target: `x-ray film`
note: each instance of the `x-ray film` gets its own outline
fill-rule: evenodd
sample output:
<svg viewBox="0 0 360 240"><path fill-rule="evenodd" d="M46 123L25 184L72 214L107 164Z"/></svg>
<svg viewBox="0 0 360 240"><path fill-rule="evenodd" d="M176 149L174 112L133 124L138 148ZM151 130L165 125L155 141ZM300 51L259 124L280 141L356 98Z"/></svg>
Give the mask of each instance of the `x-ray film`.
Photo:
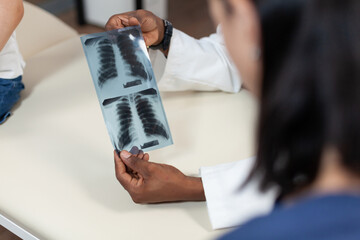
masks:
<svg viewBox="0 0 360 240"><path fill-rule="evenodd" d="M117 150L129 150L133 147L148 151L164 147L173 144L171 135L150 61L143 37L139 26L135 26L101 33L92 34L81 37L81 39L103 115L113 146Z"/></svg>

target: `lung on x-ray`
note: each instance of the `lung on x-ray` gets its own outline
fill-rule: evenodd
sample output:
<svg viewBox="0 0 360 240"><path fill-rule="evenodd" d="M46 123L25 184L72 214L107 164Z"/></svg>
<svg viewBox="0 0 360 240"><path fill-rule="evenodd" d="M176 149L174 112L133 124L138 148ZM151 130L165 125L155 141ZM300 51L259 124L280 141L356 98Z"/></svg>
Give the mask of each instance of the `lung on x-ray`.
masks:
<svg viewBox="0 0 360 240"><path fill-rule="evenodd" d="M157 86L152 68L142 34L139 26L135 26L101 33L92 34L81 37L81 39L103 115L113 146L117 150L129 150L135 146L146 151L152 150L167 146L173 143L170 131Z"/></svg>

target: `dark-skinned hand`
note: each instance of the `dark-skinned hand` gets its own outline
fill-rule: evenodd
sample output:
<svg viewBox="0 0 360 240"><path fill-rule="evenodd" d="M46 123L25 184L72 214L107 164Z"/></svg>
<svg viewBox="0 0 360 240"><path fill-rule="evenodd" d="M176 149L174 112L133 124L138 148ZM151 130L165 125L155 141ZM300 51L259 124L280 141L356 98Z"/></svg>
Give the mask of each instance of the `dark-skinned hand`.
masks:
<svg viewBox="0 0 360 240"><path fill-rule="evenodd" d="M116 175L117 178L120 183L129 193L134 202L139 203L156 203L165 202L188 201L201 201L205 200L205 197L203 188L201 178L191 177L186 176L173 166L149 162L149 155L141 152L138 154L132 154L126 151L121 151L120 155L114 150L114 155Z"/></svg>

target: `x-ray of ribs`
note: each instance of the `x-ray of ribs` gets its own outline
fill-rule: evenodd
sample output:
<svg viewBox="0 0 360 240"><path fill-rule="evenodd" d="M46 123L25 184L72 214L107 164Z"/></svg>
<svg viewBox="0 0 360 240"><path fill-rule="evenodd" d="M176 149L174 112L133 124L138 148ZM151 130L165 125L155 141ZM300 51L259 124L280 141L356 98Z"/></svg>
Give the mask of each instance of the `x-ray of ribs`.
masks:
<svg viewBox="0 0 360 240"><path fill-rule="evenodd" d="M116 107L120 129L118 137L118 146L122 149L123 149L134 141L136 137L136 132L134 127L133 126L133 117L130 105L129 99L126 97L122 97L120 101L121 102L116 105Z"/></svg>
<svg viewBox="0 0 360 240"><path fill-rule="evenodd" d="M101 107L106 125L114 148L118 150L129 150L133 147L150 150L166 146L172 143L171 135L154 77L150 60L146 50L140 27L136 26L114 30L106 32L88 35L81 37L84 50Z"/></svg>
<svg viewBox="0 0 360 240"><path fill-rule="evenodd" d="M111 42L109 39L102 37L93 37L95 38L90 38L85 41L85 45L89 47L90 46L96 46L96 48L98 56L99 66L100 66L98 70L98 83L99 87L103 87L103 86L107 81L117 77L118 75L116 64L115 53Z"/></svg>
<svg viewBox="0 0 360 240"><path fill-rule="evenodd" d="M133 141L137 139L136 134L136 130L134 126L133 115L131 108L131 103L128 96L121 96L104 100L102 105L105 107L111 107L112 104L115 104L116 113L118 125L119 127L119 131L117 135L117 141L113 140L118 144L114 144L121 150L130 145Z"/></svg>
<svg viewBox="0 0 360 240"><path fill-rule="evenodd" d="M100 41L99 40L97 47L99 58L100 67L98 71L98 83L101 88L108 80L118 77L116 66L115 54L111 43L109 39L104 39Z"/></svg>
<svg viewBox="0 0 360 240"><path fill-rule="evenodd" d="M157 97L158 97L156 89L149 89L144 91L126 96L122 96L104 100L103 105L105 107L115 104L116 108L116 113L118 120L117 120L119 128L117 144L121 151L127 147L141 139L140 148L143 149L159 145L159 137L167 139L170 137L163 123L159 120L155 110L154 109L154 105L159 103ZM142 129L140 127L136 132L134 120L135 117L139 118ZM138 136L145 136L142 138Z"/></svg>
<svg viewBox="0 0 360 240"><path fill-rule="evenodd" d="M148 79L148 75L146 71L145 70L143 63L140 62L134 50L135 49L139 47L137 41L133 41L130 37L138 37L133 35L137 32L132 31L135 33L133 33L132 32L130 36L128 32L125 32L128 34L120 34L117 38L117 45L121 54L122 57L128 66L127 65L128 69L129 72L127 74L136 78L137 79L133 81L126 84L128 85L124 85L125 88L128 87L136 85L140 85L143 81L147 81Z"/></svg>
<svg viewBox="0 0 360 240"><path fill-rule="evenodd" d="M143 129L146 135L146 136L150 137L155 135L163 137L167 139L169 138L169 134L167 132L164 125L159 121L157 117L153 107L153 103L157 94L156 90L154 89L149 89L136 94L135 99L136 109L139 117L142 123Z"/></svg>

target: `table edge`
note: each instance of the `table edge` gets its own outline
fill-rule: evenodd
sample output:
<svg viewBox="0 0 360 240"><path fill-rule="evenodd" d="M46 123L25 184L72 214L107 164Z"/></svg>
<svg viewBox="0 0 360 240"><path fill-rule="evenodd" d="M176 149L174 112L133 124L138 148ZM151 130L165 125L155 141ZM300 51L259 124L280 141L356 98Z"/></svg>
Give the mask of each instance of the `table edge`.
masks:
<svg viewBox="0 0 360 240"><path fill-rule="evenodd" d="M11 232L24 240L41 240L35 236L17 224L11 220L5 217L4 215L0 214L0 225L1 225L5 228Z"/></svg>

